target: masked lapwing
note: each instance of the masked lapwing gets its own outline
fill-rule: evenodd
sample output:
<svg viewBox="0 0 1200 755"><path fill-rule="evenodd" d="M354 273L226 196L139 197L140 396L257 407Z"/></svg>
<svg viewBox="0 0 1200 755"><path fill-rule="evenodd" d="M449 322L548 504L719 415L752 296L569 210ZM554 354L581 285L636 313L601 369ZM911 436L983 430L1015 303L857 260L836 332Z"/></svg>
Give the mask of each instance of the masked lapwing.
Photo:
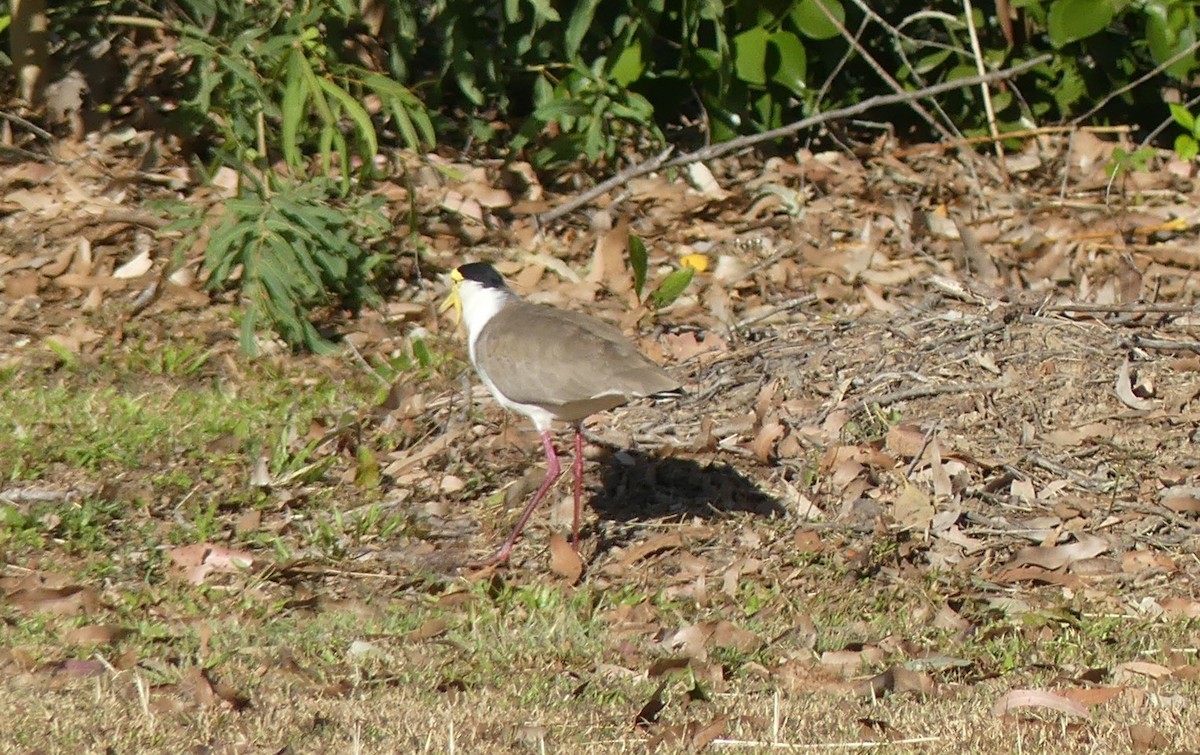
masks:
<svg viewBox="0 0 1200 755"><path fill-rule="evenodd" d="M467 329L469 358L483 382L502 407L529 417L540 435L547 462L546 477L518 519L513 531L494 556L479 565L505 563L527 522L562 471L550 431L554 419L571 424L575 430L573 543L578 543L581 509L583 452L582 420L641 397L664 398L682 395L681 384L643 354L614 327L583 314L527 302L508 287L500 274L491 265L476 262L458 266L451 274L453 288L441 310L456 307Z"/></svg>

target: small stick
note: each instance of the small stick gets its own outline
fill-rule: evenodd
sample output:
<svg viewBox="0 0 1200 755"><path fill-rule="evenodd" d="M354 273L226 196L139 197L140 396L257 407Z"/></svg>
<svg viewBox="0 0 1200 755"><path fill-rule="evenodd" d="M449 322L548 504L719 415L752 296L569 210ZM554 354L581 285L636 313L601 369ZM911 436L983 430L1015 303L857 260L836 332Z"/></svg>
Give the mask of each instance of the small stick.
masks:
<svg viewBox="0 0 1200 755"><path fill-rule="evenodd" d="M855 408L862 408L872 404L886 406L903 401L916 398L922 398L955 393L988 392L1008 386L1007 382L998 381L989 383L975 384L953 384L938 386L924 386L872 396L866 396L856 401Z"/></svg>
<svg viewBox="0 0 1200 755"><path fill-rule="evenodd" d="M1041 308L1043 312L1119 313L1175 313L1180 314L1194 312L1200 312L1200 308L1195 305L1186 305L1143 303L1134 302L1127 304L1101 304L1067 303L1047 305Z"/></svg>
<svg viewBox="0 0 1200 755"><path fill-rule="evenodd" d="M1191 351L1200 354L1200 342L1192 341L1172 341L1168 340L1147 338L1140 336L1134 336L1132 340L1134 345L1143 348L1165 351Z"/></svg>
<svg viewBox="0 0 1200 755"><path fill-rule="evenodd" d="M997 126L995 113L989 87L986 83L980 85L984 102L986 118L989 131L993 139L993 144L999 166L1007 181L1007 172L1003 147L1000 142L1000 137ZM985 68L976 28L974 21L973 10L970 0L962 0L973 55L978 73L983 75Z"/></svg>

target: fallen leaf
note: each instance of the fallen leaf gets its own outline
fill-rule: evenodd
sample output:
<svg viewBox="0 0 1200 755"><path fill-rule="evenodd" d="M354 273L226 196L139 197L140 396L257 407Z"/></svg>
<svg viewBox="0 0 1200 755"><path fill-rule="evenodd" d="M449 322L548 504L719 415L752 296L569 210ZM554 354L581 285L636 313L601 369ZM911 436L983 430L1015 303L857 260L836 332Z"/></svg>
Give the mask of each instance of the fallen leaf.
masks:
<svg viewBox="0 0 1200 755"><path fill-rule="evenodd" d="M1052 570L1061 568L1077 561L1093 558L1109 549L1109 544L1105 539L1094 535L1080 534L1075 542L1056 546L1032 546L1021 549L1013 558L1012 565L1020 565L1029 564Z"/></svg>
<svg viewBox="0 0 1200 755"><path fill-rule="evenodd" d="M242 573L252 568L255 562L253 554L206 543L198 543L168 550L167 554L175 566L175 571L183 576L191 585L201 585L210 573Z"/></svg>
<svg viewBox="0 0 1200 755"><path fill-rule="evenodd" d="M1155 408L1154 402L1137 396L1132 381L1133 380L1130 361L1124 361L1119 369L1115 385L1115 391L1119 400L1127 406L1133 409L1143 411L1149 411Z"/></svg>
<svg viewBox="0 0 1200 755"><path fill-rule="evenodd" d="M679 549L683 547L682 537L677 532L657 536L641 544L630 549L621 560L622 566L628 567L652 555L662 551Z"/></svg>
<svg viewBox="0 0 1200 755"><path fill-rule="evenodd" d="M24 612L41 612L59 615L72 615L91 612L99 607L99 595L92 588L76 585L57 588L37 587L17 589L7 596L7 603Z"/></svg>
<svg viewBox="0 0 1200 755"><path fill-rule="evenodd" d="M84 645L89 644L112 644L132 634L132 630L123 627L107 625L85 625L71 630L64 635L64 641L70 644Z"/></svg>
<svg viewBox="0 0 1200 755"><path fill-rule="evenodd" d="M1171 744L1170 740L1156 728L1143 724L1133 724L1128 727L1133 751L1139 753L1149 752L1167 749Z"/></svg>
<svg viewBox="0 0 1200 755"><path fill-rule="evenodd" d="M1166 666L1154 663L1142 661L1133 661L1119 664L1114 670L1113 674L1115 678L1127 677L1131 675L1140 676L1147 676L1154 679L1160 679L1168 677L1172 674L1172 670Z"/></svg>
<svg viewBox="0 0 1200 755"><path fill-rule="evenodd" d="M449 624L445 618L433 618L425 621L422 625L408 633L407 638L409 641L418 642L434 638L443 634L447 631Z"/></svg>
<svg viewBox="0 0 1200 755"><path fill-rule="evenodd" d="M1091 718L1090 712L1085 706L1062 695L1045 690L1027 689L1014 689L1005 694L994 706L991 712L994 717L1006 717L1014 710L1027 707L1040 708L1045 708L1084 718Z"/></svg>
<svg viewBox="0 0 1200 755"><path fill-rule="evenodd" d="M1200 601L1184 598L1166 598L1158 600L1158 603L1165 613L1171 616L1187 618L1200 618Z"/></svg>
<svg viewBox="0 0 1200 755"><path fill-rule="evenodd" d="M1083 705L1092 706L1102 705L1117 698L1125 691L1125 687L1080 687L1062 690L1061 694L1067 698Z"/></svg>
<svg viewBox="0 0 1200 755"><path fill-rule="evenodd" d="M894 454L902 458L910 459L922 452L926 444L926 433L914 425L908 424L899 424L890 427L885 437L885 447Z"/></svg>
<svg viewBox="0 0 1200 755"><path fill-rule="evenodd" d="M551 571L557 575L563 577L568 584L575 584L582 575L583 563L576 551L561 533L555 532L551 534L549 543Z"/></svg>
<svg viewBox="0 0 1200 755"><path fill-rule="evenodd" d="M893 503L893 518L899 526L905 529L912 529L923 530L929 526L935 513L932 499L915 485L907 484Z"/></svg>

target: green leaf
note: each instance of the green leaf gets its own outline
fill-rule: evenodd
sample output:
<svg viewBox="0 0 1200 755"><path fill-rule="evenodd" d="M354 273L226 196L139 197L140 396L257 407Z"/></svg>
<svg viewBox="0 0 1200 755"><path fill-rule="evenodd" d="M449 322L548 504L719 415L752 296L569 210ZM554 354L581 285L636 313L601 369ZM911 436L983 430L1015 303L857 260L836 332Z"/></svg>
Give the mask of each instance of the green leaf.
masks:
<svg viewBox="0 0 1200 755"><path fill-rule="evenodd" d="M806 52L802 41L793 33L781 30L771 35L770 42L778 56L778 66L771 76L772 80L782 85L794 93L800 93L806 89Z"/></svg>
<svg viewBox="0 0 1200 755"><path fill-rule="evenodd" d="M599 4L600 0L584 0L576 6L567 25L564 41L565 41L564 51L568 60L573 60L576 56L587 32L592 25L596 9Z"/></svg>
<svg viewBox="0 0 1200 755"><path fill-rule="evenodd" d="M534 14L536 19L543 22L557 22L561 20L559 14L553 7L550 0L527 0L534 10Z"/></svg>
<svg viewBox="0 0 1200 755"><path fill-rule="evenodd" d="M626 87L641 78L645 68L642 57L642 48L640 40L634 40L620 52L611 67L609 77L619 86Z"/></svg>
<svg viewBox="0 0 1200 755"><path fill-rule="evenodd" d="M766 70L766 58L767 46L771 35L762 26L752 28L735 36L733 40L735 52L735 71L738 78L753 85L760 86L765 86L767 81Z"/></svg>
<svg viewBox="0 0 1200 755"><path fill-rule="evenodd" d="M648 255L644 242L636 235L630 234L628 239L629 257L630 265L634 278L635 293L638 299L641 300L647 276L648 266Z"/></svg>
<svg viewBox="0 0 1200 755"><path fill-rule="evenodd" d="M951 55L952 51L948 50L940 50L920 58L916 62L914 68L917 73L922 74L926 74L940 66Z"/></svg>
<svg viewBox="0 0 1200 755"><path fill-rule="evenodd" d="M655 309L664 308L676 300L684 291L690 283L695 273L694 268L688 267L671 272L651 295L650 300Z"/></svg>
<svg viewBox="0 0 1200 755"><path fill-rule="evenodd" d="M1179 125L1189 132L1192 132L1196 124L1195 116L1183 106L1175 103L1169 103L1168 105L1172 119Z"/></svg>
<svg viewBox="0 0 1200 755"><path fill-rule="evenodd" d="M1186 134L1181 134L1176 137L1174 144L1174 149L1178 157L1183 160L1193 160L1200 152L1200 145L1195 138Z"/></svg>
<svg viewBox="0 0 1200 755"><path fill-rule="evenodd" d="M366 156L374 156L378 151L377 140L375 130L369 115L359 102L346 91L328 79L320 78L317 80L325 93L338 102L346 113L354 123L360 138L365 142L366 150Z"/></svg>
<svg viewBox="0 0 1200 755"><path fill-rule="evenodd" d="M1146 40L1152 56L1156 63L1160 63L1172 57L1177 53L1194 44L1196 40L1196 30L1194 26L1195 13L1183 3L1166 3L1161 0L1146 3L1144 12L1147 17L1146 32ZM1180 80L1186 80L1197 63L1196 55L1185 56L1167 68L1168 73Z"/></svg>
<svg viewBox="0 0 1200 755"><path fill-rule="evenodd" d="M1092 36L1107 28L1113 19L1114 10L1110 0L1054 0L1048 16L1048 32L1050 40L1055 48L1060 48L1067 44Z"/></svg>
<svg viewBox="0 0 1200 755"><path fill-rule="evenodd" d="M836 0L801 0L791 11L790 17L797 30L802 34L813 39L821 40L834 37L840 33L836 25L832 23L820 6L824 6L841 25L845 23L845 10L841 3Z"/></svg>
<svg viewBox="0 0 1200 755"><path fill-rule="evenodd" d="M282 120L281 127L281 145L284 158L287 164L293 168L301 167L303 160L299 147L299 132L305 116L305 104L308 98L307 78L301 69L309 65L301 53L295 52L289 56L287 77L281 107Z"/></svg>

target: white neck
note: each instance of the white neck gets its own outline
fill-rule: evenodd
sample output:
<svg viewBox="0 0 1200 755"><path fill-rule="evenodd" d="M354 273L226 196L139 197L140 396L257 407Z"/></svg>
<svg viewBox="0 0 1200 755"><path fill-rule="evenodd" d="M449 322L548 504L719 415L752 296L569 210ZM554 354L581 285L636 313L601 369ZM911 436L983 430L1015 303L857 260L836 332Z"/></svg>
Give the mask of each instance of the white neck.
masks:
<svg viewBox="0 0 1200 755"><path fill-rule="evenodd" d="M508 303L518 298L514 292L507 288L501 289L485 287L473 281L462 281L459 288L463 309L463 317L468 333L468 343L470 355L474 360L475 343L485 325Z"/></svg>

